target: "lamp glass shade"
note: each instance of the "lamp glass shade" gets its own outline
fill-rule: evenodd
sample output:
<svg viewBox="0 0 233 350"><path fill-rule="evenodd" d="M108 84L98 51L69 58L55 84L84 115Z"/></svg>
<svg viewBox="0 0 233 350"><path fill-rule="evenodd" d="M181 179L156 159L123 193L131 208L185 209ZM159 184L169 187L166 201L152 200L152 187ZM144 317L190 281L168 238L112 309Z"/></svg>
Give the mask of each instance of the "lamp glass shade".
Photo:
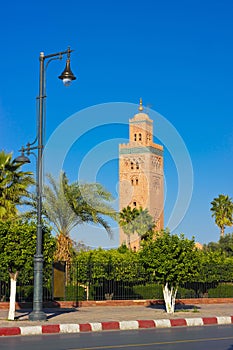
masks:
<svg viewBox="0 0 233 350"><path fill-rule="evenodd" d="M76 78L71 70L70 65L70 59L67 59L66 62L66 66L64 70L60 76L59 75L59 79L63 80L63 82L65 86L69 86L72 81L76 79Z"/></svg>

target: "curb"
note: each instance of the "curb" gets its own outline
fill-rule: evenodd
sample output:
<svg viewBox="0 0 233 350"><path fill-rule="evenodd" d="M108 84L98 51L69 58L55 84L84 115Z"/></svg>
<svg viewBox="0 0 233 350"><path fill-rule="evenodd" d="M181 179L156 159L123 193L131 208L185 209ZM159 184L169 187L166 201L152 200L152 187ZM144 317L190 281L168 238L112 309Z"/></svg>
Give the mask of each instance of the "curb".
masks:
<svg viewBox="0 0 233 350"><path fill-rule="evenodd" d="M155 328L167 328L172 327L193 326L216 325L222 325L233 324L233 316L221 316L219 317L188 318L174 319L143 320L129 321L116 321L100 322L80 324L59 324L45 325L33 326L11 327L0 327L0 336L32 335L51 334L73 333L88 332L96 332L110 330L131 330Z"/></svg>

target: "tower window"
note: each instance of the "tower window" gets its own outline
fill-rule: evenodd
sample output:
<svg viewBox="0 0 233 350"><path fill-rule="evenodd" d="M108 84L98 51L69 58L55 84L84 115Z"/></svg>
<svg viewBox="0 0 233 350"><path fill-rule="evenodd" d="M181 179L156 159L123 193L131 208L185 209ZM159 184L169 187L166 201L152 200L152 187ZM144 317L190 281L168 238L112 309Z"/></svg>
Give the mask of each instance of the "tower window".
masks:
<svg viewBox="0 0 233 350"><path fill-rule="evenodd" d="M143 134L139 133L139 141L143 140L142 139L142 135Z"/></svg>
<svg viewBox="0 0 233 350"><path fill-rule="evenodd" d="M135 202L133 202L133 204L136 208L137 203Z"/></svg>
<svg viewBox="0 0 233 350"><path fill-rule="evenodd" d="M134 134L134 141L137 141L137 134Z"/></svg>
<svg viewBox="0 0 233 350"><path fill-rule="evenodd" d="M136 185L138 185L138 178L136 178L135 183L136 181Z"/></svg>
<svg viewBox="0 0 233 350"><path fill-rule="evenodd" d="M132 161L131 164L131 169L134 169L134 165Z"/></svg>
<svg viewBox="0 0 233 350"><path fill-rule="evenodd" d="M137 171L139 168L139 163L137 161L136 166Z"/></svg>
<svg viewBox="0 0 233 350"><path fill-rule="evenodd" d="M131 183L133 186L134 182L133 179L131 179Z"/></svg>

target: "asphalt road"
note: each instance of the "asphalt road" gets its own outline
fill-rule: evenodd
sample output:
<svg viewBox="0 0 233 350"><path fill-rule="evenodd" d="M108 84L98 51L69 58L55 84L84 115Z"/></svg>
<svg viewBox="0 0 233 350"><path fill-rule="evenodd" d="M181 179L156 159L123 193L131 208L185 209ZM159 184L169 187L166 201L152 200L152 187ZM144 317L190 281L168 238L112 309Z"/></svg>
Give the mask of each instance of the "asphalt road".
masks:
<svg viewBox="0 0 233 350"><path fill-rule="evenodd" d="M120 350L124 349L145 350L171 350L209 350L233 350L233 325L225 326L182 327L178 328L129 331L119 331L73 334L33 336L28 336L4 337L0 338L0 349L3 350L88 350L104 350L109 349Z"/></svg>

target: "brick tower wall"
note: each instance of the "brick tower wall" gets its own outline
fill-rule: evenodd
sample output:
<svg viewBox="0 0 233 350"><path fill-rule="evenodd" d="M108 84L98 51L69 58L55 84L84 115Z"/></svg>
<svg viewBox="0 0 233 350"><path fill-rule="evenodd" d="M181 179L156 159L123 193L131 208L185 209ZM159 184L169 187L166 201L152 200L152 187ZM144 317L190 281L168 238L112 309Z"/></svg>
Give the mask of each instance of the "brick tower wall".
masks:
<svg viewBox="0 0 233 350"><path fill-rule="evenodd" d="M129 122L129 134L130 138L128 144L119 144L119 208L120 212L126 206L148 209L156 224L156 229L159 230L164 227L164 213L163 209L164 203L164 185L163 162L163 146L153 143L153 121L144 113L137 113ZM140 237L136 234L130 236L130 245L132 249L139 249ZM128 238L120 227L120 244L128 242Z"/></svg>

